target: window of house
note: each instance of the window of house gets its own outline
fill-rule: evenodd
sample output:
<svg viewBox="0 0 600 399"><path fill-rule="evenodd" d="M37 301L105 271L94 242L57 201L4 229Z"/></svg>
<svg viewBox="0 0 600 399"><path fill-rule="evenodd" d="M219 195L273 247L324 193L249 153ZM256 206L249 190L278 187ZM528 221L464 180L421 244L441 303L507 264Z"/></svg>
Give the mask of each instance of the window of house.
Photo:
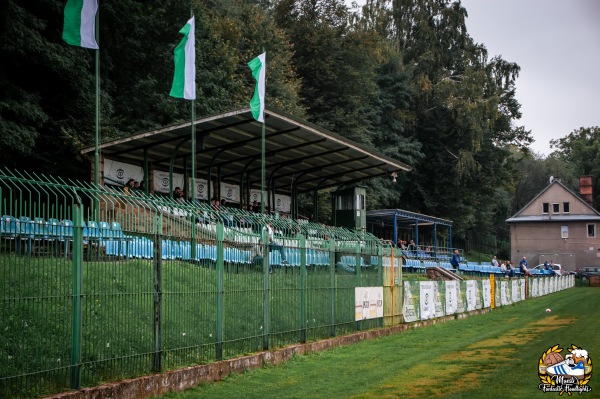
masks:
<svg viewBox="0 0 600 399"><path fill-rule="evenodd" d="M559 205L560 204L556 203L551 204L553 205L553 213L559 213Z"/></svg>
<svg viewBox="0 0 600 399"><path fill-rule="evenodd" d="M587 234L588 238L594 238L595 236L595 224L588 224L587 227Z"/></svg>
<svg viewBox="0 0 600 399"><path fill-rule="evenodd" d="M548 214L549 212L549 203L543 203L543 212L544 214Z"/></svg>
<svg viewBox="0 0 600 399"><path fill-rule="evenodd" d="M569 202L564 202L563 205L563 212L565 213L569 213L570 211L570 209Z"/></svg>

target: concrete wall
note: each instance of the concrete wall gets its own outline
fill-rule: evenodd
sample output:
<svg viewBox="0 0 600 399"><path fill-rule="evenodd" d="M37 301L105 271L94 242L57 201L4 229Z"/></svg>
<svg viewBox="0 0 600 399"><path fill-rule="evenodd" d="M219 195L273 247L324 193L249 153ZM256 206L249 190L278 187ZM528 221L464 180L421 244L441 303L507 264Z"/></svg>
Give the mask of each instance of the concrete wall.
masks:
<svg viewBox="0 0 600 399"><path fill-rule="evenodd" d="M539 222L537 223L523 223L511 224L510 228L511 244L511 260L516 266L523 256L527 257L530 268L542 263L547 259L562 265L564 270L576 271L579 267L600 265L600 231L596 231L596 238L587 238L587 222ZM567 239L561 239L561 232L562 226L567 226L569 235ZM595 227L600 230L600 224Z"/></svg>
<svg viewBox="0 0 600 399"><path fill-rule="evenodd" d="M293 345L279 350L262 352L252 355L208 364L185 368L94 387L53 395L42 399L104 399L108 398L123 399L144 399L166 394L172 391L181 391L198 385L203 382L209 382L221 380L233 373L238 373L262 367L266 364L279 364L289 359L295 355L302 355L312 352L321 351L344 345L349 345L365 340L393 334L410 329L427 326L456 319L462 319L470 316L488 313L492 309L486 308L456 315L451 315L429 320L403 324L376 330L364 331L349 335L310 343Z"/></svg>

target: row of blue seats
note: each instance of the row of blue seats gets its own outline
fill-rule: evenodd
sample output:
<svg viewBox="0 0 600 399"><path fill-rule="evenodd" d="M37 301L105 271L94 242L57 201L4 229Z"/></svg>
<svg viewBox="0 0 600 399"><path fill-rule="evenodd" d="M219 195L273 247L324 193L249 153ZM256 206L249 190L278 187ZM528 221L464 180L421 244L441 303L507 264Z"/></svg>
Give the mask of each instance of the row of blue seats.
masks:
<svg viewBox="0 0 600 399"><path fill-rule="evenodd" d="M39 217L31 218L24 216L17 218L10 215L3 215L0 220L0 237L13 239L16 238L38 240L56 240L71 239L73 236L73 221L66 219L61 220L54 218L44 219ZM118 222L101 222L89 221L83 223L83 235L84 239L117 239L122 238L124 234Z"/></svg>
<svg viewBox="0 0 600 399"><path fill-rule="evenodd" d="M133 258L153 259L154 254L154 241L145 237L135 236L131 237L125 236L120 240L100 240L100 245L105 248L106 255ZM196 243L196 253L194 259L192 256L191 243L187 241L181 241L164 239L161 244L162 248L161 258L167 260L173 260L177 259L184 260L206 261L217 262L217 245ZM234 247L223 247L223 259L227 263L252 264L253 260L251 251ZM321 250L306 249L306 265L324 266L329 265L329 252ZM301 266L301 254L299 248L283 248L288 266ZM270 251L269 256L269 262L273 265L281 265L283 261L280 251Z"/></svg>
<svg viewBox="0 0 600 399"><path fill-rule="evenodd" d="M499 266L494 266L472 262L468 262L459 266L459 270L467 273L474 272L488 274L503 275L504 273ZM551 275L553 271L549 270L544 270L530 269L530 272L534 275ZM522 275L521 271L517 268L513 268L514 275Z"/></svg>
<svg viewBox="0 0 600 399"><path fill-rule="evenodd" d="M409 270L414 271L423 272L429 267L441 267L446 269L453 270L453 268L450 262L423 261L415 259L406 259L404 267Z"/></svg>

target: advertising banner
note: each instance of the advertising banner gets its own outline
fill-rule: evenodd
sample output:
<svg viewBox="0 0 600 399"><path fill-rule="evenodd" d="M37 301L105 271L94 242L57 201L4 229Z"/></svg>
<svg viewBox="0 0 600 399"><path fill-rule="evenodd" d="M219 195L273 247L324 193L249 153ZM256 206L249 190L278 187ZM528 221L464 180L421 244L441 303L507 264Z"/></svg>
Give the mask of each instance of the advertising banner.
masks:
<svg viewBox="0 0 600 399"><path fill-rule="evenodd" d="M104 163L104 172L105 184L123 186L130 179L140 182L143 180L144 176L143 168L142 167L129 164L108 159L105 158Z"/></svg>
<svg viewBox="0 0 600 399"><path fill-rule="evenodd" d="M477 281L473 280L468 280L466 283L466 287L467 311L471 311L476 309L477 293Z"/></svg>
<svg viewBox="0 0 600 399"><path fill-rule="evenodd" d="M403 317L405 322L413 322L419 319L417 315L419 312L418 297L412 293L414 292L418 293L418 287L415 282L404 281L404 290L403 313Z"/></svg>
<svg viewBox="0 0 600 399"><path fill-rule="evenodd" d="M383 287L355 287L355 319L356 321L383 317Z"/></svg>
<svg viewBox="0 0 600 399"><path fill-rule="evenodd" d="M154 179L153 184L155 193L169 194L170 185L169 176L169 172L156 170L154 172ZM173 188L178 187L184 189L184 178L183 174L173 173Z"/></svg>
<svg viewBox="0 0 600 399"><path fill-rule="evenodd" d="M435 317L435 309L434 298L435 294L434 285L432 281L420 281L420 320L427 320Z"/></svg>
<svg viewBox="0 0 600 399"><path fill-rule="evenodd" d="M451 281L445 281L445 288L446 294L445 296L446 314L447 315L455 314L457 311L457 303L458 283L455 279Z"/></svg>

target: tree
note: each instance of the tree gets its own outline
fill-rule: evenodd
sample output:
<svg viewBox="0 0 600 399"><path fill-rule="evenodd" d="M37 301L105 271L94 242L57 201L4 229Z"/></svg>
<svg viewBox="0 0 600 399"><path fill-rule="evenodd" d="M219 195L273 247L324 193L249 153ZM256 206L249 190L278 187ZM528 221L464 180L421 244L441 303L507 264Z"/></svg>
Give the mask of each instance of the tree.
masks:
<svg viewBox="0 0 600 399"><path fill-rule="evenodd" d="M582 127L559 139L550 140L550 147L556 149L551 155L556 157L570 165L575 176L583 176L588 175L592 177L593 197L593 202L596 207L600 202L600 128L596 126L587 128Z"/></svg>
<svg viewBox="0 0 600 399"><path fill-rule="evenodd" d="M279 28L284 29L294 46L294 54L292 59L302 83L300 94L309 120L323 127L360 143L370 145L372 141L372 125L375 115L372 103L377 95L376 70L380 56L377 52L379 45L379 37L368 32L350 30L348 24L349 15L345 4L340 0L306 1L283 0L275 7L274 16Z"/></svg>

